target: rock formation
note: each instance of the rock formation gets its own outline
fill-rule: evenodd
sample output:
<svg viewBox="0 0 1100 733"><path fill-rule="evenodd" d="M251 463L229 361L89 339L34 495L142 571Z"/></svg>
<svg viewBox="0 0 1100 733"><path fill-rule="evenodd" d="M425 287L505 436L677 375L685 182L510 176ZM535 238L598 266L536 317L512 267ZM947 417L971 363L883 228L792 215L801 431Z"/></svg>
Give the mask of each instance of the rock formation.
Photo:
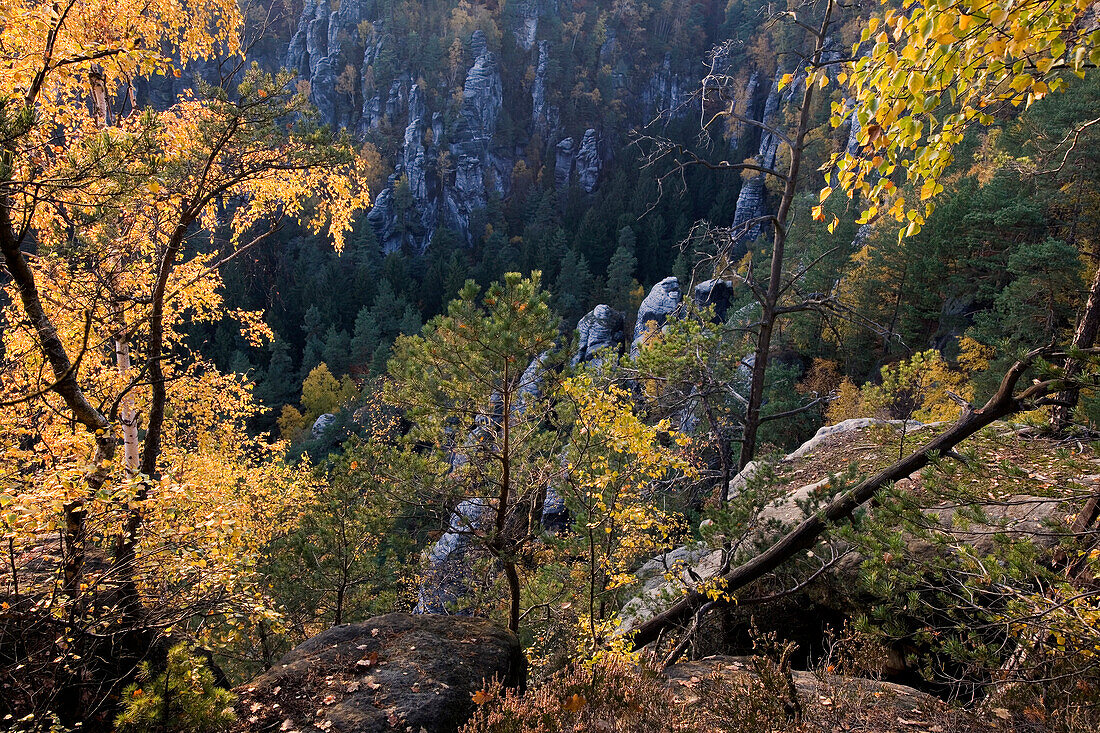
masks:
<svg viewBox="0 0 1100 733"><path fill-rule="evenodd" d="M557 127L559 123L557 110L549 105L547 101L547 77L549 69L550 53L550 43L544 39L538 43L538 56L534 79L532 85L532 119L534 131L544 138L548 137Z"/></svg>
<svg viewBox="0 0 1100 733"><path fill-rule="evenodd" d="M625 337L625 315L607 305L602 304L596 306L593 310L581 318L577 325L577 330L579 339L577 350L570 361L573 366L586 362L599 361L608 356L617 356L623 353Z"/></svg>
<svg viewBox="0 0 1100 733"><path fill-rule="evenodd" d="M587 129L584 134L576 159L576 173L579 186L587 193L592 194L596 189L602 166L599 150L599 138L595 129Z"/></svg>
<svg viewBox="0 0 1100 733"><path fill-rule="evenodd" d="M575 142L572 137L566 137L559 142L556 146L556 153L554 171L554 179L556 187L560 190L568 186L571 178L576 155Z"/></svg>
<svg viewBox="0 0 1100 733"><path fill-rule="evenodd" d="M804 520L817 502L832 494L831 475L839 456L851 455L851 447L882 439L869 431L886 428L900 431L903 421L857 418L819 429L815 436L782 459L769 477L769 485L783 487L779 495L760 509L752 519L753 530L737 544L745 548L771 546L789 528ZM723 550L696 543L676 548L647 562L639 571L640 590L625 604L621 629L628 632L679 597L685 588L718 574L724 560ZM1057 500L1020 494L1009 501L994 501L977 505L988 523L953 528L953 534L960 543L972 545L979 553L994 552L997 536L1028 539L1050 548L1059 538L1048 526L1064 512ZM843 543L835 539L830 547L843 557L823 580L844 592L829 594L817 593L813 586L791 604L794 609L816 607L819 611L842 617L858 610L850 607L859 584L857 573L863 559ZM936 545L921 537L909 537L906 550L909 557L932 559L950 549L950 545ZM760 472L760 462L750 462L729 484L730 499L735 499ZM928 508L925 515L947 527L952 527L956 506L944 506ZM915 421L908 421L905 428L913 441L921 440L916 434L930 427ZM1100 476L1085 476L1080 482L1092 485L1100 484ZM898 484L920 479L917 474ZM814 460L827 455L828 460Z"/></svg>
<svg viewBox="0 0 1100 733"><path fill-rule="evenodd" d="M715 319L719 322L725 322L731 298L733 294L733 284L730 280L712 279L697 284L694 288L693 297L695 305L701 309L711 305L714 309Z"/></svg>
<svg viewBox="0 0 1100 733"><path fill-rule="evenodd" d="M631 355L636 356L653 321L658 329L663 326L667 320L679 311L682 301L682 294L678 278L670 276L656 284L642 302L638 312L631 347Z"/></svg>
<svg viewBox="0 0 1100 733"><path fill-rule="evenodd" d="M472 695L490 679L497 678L507 687L520 687L525 681L525 665L519 640L512 632L480 619L419 616L395 613L358 623L335 626L296 647L265 673L238 689L238 733L321 730L333 733L399 732L455 733L473 711Z"/></svg>
<svg viewBox="0 0 1100 733"><path fill-rule="evenodd" d="M470 534L480 527L489 510L488 501L478 498L461 501L450 517L448 529L427 551L424 558L424 574L418 592L418 602L414 612L418 614L441 614L448 613L465 592L468 578L468 561L467 554Z"/></svg>
<svg viewBox="0 0 1100 733"><path fill-rule="evenodd" d="M335 414L327 413L319 416L315 421L311 428L311 438L316 439L322 437L327 430L335 421Z"/></svg>
<svg viewBox="0 0 1100 733"><path fill-rule="evenodd" d="M734 219L731 228L734 239L733 257L740 257L746 245L770 230L761 218L767 214L766 199L766 187L767 177L762 174L756 174L743 184L737 201ZM754 161L763 168L771 168L775 166L780 139L772 133L765 130L761 133L759 147ZM781 97L779 86L783 71L779 68L765 103L764 109L759 121L766 126L776 125L780 107Z"/></svg>

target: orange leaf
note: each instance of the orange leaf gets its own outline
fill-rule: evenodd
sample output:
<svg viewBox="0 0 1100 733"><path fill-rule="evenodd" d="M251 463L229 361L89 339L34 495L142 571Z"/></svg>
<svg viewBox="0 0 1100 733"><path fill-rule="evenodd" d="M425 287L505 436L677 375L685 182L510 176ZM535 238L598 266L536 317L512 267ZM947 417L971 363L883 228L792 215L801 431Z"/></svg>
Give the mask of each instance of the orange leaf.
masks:
<svg viewBox="0 0 1100 733"><path fill-rule="evenodd" d="M563 703L563 709L569 712L579 712L587 703L586 699L581 694L574 694Z"/></svg>
<svg viewBox="0 0 1100 733"><path fill-rule="evenodd" d="M491 695L487 691L483 690L479 690L472 695L472 701L478 705L482 705L490 701Z"/></svg>

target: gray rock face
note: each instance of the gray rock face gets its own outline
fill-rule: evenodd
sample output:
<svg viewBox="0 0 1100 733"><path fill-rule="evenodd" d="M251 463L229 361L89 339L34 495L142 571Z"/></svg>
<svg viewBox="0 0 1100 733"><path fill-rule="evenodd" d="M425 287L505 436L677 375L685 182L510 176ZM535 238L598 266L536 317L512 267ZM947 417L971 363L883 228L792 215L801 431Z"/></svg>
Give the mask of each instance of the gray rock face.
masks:
<svg viewBox="0 0 1100 733"><path fill-rule="evenodd" d="M390 252L400 248L402 240L397 230L397 222L394 203L394 185L396 181L396 176L391 174L387 186L375 197L372 207L366 216L368 222L372 227L381 246L384 251Z"/></svg>
<svg viewBox="0 0 1100 733"><path fill-rule="evenodd" d="M682 301L682 294L678 280L674 277L668 277L656 284L640 305L637 316L631 348L632 357L637 354L651 322L655 322L658 328L663 327L667 320L672 317L679 311Z"/></svg>
<svg viewBox="0 0 1100 733"><path fill-rule="evenodd" d="M666 53L661 66L648 81L640 96L644 112L651 120L654 116L665 121L681 118L695 111L690 103L692 94L696 91L698 80L697 75L682 73L672 68L671 53Z"/></svg>
<svg viewBox="0 0 1100 733"><path fill-rule="evenodd" d="M414 219L414 226L401 227L399 233L393 207L393 188L387 189L389 196L375 204L380 211L375 220L371 220L384 252L393 252L405 245L420 253L425 250L435 230L438 213L439 182L434 167L428 164L436 152L436 145L427 146L425 142L427 130L432 129L432 141L438 139L434 131L436 120L432 120L433 125L429 129L427 108L421 87L413 82L408 93L408 123L405 130L403 148L396 175L405 177L415 206L405 215Z"/></svg>
<svg viewBox="0 0 1100 733"><path fill-rule="evenodd" d="M364 54L360 64L361 73L360 82L362 97L362 106L359 119L356 128L360 135L364 134L379 127L383 117L383 102L380 92L375 88L372 74L369 71L380 57L383 49L385 36L381 31L381 21L376 21L372 30L367 38L363 39L364 45Z"/></svg>
<svg viewBox="0 0 1100 733"><path fill-rule="evenodd" d="M424 558L425 571L418 592L418 601L414 614L446 614L466 592L468 575L467 552L469 548L471 534L483 525L490 508L486 499L474 498L461 501L450 517L448 530L428 549Z"/></svg>
<svg viewBox="0 0 1100 733"><path fill-rule="evenodd" d="M311 438L316 439L322 437L328 428L335 422L335 418L334 414L327 413L319 416L315 421L311 429Z"/></svg>
<svg viewBox="0 0 1100 733"><path fill-rule="evenodd" d="M455 733L475 709L471 697L489 679L500 679L507 688L523 685L526 667L518 637L500 626L481 619L414 615L394 613L360 623L335 626L299 645L261 676L237 689L239 732L254 733L282 730L327 730L333 733L383 733L413 731L432 733Z"/></svg>
<svg viewBox="0 0 1100 733"><path fill-rule="evenodd" d="M486 206L486 183L490 178L497 179L490 153L501 109L503 94L499 63L495 54L487 50L484 34L476 30L471 44L475 52L480 52L467 75L463 90L463 100L458 127L454 132L450 150L455 165L453 182L446 188L444 213L447 225L472 237L469 231L470 214ZM500 184L494 180L489 183L495 186Z"/></svg>
<svg viewBox="0 0 1100 733"><path fill-rule="evenodd" d="M766 230L766 222L758 219L767 213L766 203L765 176L761 174L744 183L738 197L732 229L734 237L734 256L739 257L744 250L743 246L759 238ZM772 168L775 164L780 139L772 133L765 131L761 136L756 162L763 167ZM760 121L765 125L776 125L781 98L778 86L783 73L779 68L765 104Z"/></svg>
<svg viewBox="0 0 1100 733"><path fill-rule="evenodd" d="M339 126L348 126L360 112L354 108L354 97L336 92L337 76L347 61L341 54L341 38L358 39L358 24L361 19L359 3L355 0L344 2L333 12L328 0L306 0L295 31L290 41L284 63L287 68L293 70L310 83L310 99L317 107L326 122Z"/></svg>
<svg viewBox="0 0 1100 733"><path fill-rule="evenodd" d="M575 366L587 362L600 362L608 356L616 356L623 353L625 338L625 315L602 303L580 319L577 325L579 339L577 351L572 357L571 364Z"/></svg>
<svg viewBox="0 0 1100 733"><path fill-rule="evenodd" d="M740 148L743 141L747 146L757 139L759 130L746 124L736 124L729 136L729 150L737 152ZM745 100L740 100L747 113L760 90L760 73L754 69L745 88Z"/></svg>
<svg viewBox="0 0 1100 733"><path fill-rule="evenodd" d="M538 22L540 13L539 0L520 0L515 11L516 17L516 26L512 29L517 44L526 51L530 51L533 47L537 36Z"/></svg>
<svg viewBox="0 0 1100 733"><path fill-rule="evenodd" d="M556 151L554 174L555 185L558 189L562 189L568 186L571 178L574 162L576 157L575 142L572 137L566 137L558 143L555 149Z"/></svg>
<svg viewBox="0 0 1100 733"><path fill-rule="evenodd" d="M309 72L309 54L307 50L307 37L309 33L309 24L315 18L322 3L317 0L305 0L296 29L290 41L285 59L285 65L287 69L297 72L301 77L306 77Z"/></svg>
<svg viewBox="0 0 1100 733"><path fill-rule="evenodd" d="M695 305L701 308L713 306L716 321L725 322L733 290L733 284L730 280L712 279L697 284L694 289L693 296Z"/></svg>
<svg viewBox="0 0 1100 733"><path fill-rule="evenodd" d="M590 194L594 192L597 186L598 180L602 167L602 163L599 152L599 138L595 129L587 129L584 135L577 155L576 164L578 184L585 192Z"/></svg>
<svg viewBox="0 0 1100 733"><path fill-rule="evenodd" d="M544 40L538 43L538 58L535 75L532 87L532 114L534 130L545 138L549 136L558 125L559 116L558 111L547 103L546 97L550 55L550 43Z"/></svg>
<svg viewBox="0 0 1100 733"><path fill-rule="evenodd" d="M470 48L472 55L476 60L488 52L488 46L487 39L483 31L479 29L471 33Z"/></svg>

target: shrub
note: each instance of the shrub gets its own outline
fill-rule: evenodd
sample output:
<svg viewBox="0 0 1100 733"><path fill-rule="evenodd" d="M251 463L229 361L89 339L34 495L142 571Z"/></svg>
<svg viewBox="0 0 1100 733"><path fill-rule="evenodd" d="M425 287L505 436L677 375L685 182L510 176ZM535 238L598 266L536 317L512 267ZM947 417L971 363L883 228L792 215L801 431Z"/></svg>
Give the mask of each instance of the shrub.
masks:
<svg viewBox="0 0 1100 733"><path fill-rule="evenodd" d="M165 672L155 674L147 661L139 665L137 681L126 688L123 694L123 711L115 721L119 731L162 731L176 733L211 733L224 730L236 720L233 709L234 695L229 691L216 686L213 674L203 659L194 655L186 645L178 644L169 651Z"/></svg>

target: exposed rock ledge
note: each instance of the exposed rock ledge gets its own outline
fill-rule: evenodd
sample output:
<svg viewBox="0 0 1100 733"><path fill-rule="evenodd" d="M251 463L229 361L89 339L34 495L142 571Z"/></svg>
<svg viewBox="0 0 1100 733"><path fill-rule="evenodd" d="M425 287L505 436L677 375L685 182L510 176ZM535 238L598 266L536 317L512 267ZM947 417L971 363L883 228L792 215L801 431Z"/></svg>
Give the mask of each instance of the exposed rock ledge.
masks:
<svg viewBox="0 0 1100 733"><path fill-rule="evenodd" d="M829 674L822 676L798 670L792 672L793 683L804 713L804 726L825 725L819 730L865 730L880 733L953 730L957 733L989 730L985 726L946 705L943 701L907 686L874 680ZM678 663L665 670L673 694L686 704L707 704L699 696L721 691L724 686L744 687L759 679L751 659L746 657L713 656L698 660Z"/></svg>
<svg viewBox="0 0 1100 733"><path fill-rule="evenodd" d="M393 613L360 623L333 627L298 646L265 673L237 690L238 733L329 731L333 733L382 733L410 731L433 733L454 733L468 718L473 709L472 694L482 688L485 680L496 677L512 688L522 684L526 670L518 636L490 622L471 618Z"/></svg>
<svg viewBox="0 0 1100 733"><path fill-rule="evenodd" d="M838 490L830 485L831 476L841 473L854 462L865 475L895 458L903 422L860 417L820 429L816 435L773 467L775 474L771 481L775 497L760 509L742 549L771 546L787 530L803 520L817 499L823 499ZM1060 536L1050 528L1067 510L1062 501L1032 492L1055 479L1023 469L1019 478L1002 479L999 496L977 506L989 522L953 527L954 544L970 544L981 554L993 551L996 537L1026 538L1040 545L1053 546ZM723 565L723 551L699 542L673 549L648 561L638 572L640 589L626 604L621 615L621 631L628 632L671 604L686 588L716 575ZM827 574L839 586L850 589L858 587L856 573L863 558L852 551ZM906 554L915 559L933 559L936 554L952 550L913 536L907 541ZM764 466L759 462L750 462L730 483L730 496L735 498ZM924 433L938 426L909 420L905 425L907 440L912 436L912 448L928 438ZM929 506L926 516L952 528L956 506ZM1100 484L1100 475L1077 475L1058 478L1093 489ZM832 546L837 552L847 549L834 539ZM898 484L920 480L916 474Z"/></svg>

